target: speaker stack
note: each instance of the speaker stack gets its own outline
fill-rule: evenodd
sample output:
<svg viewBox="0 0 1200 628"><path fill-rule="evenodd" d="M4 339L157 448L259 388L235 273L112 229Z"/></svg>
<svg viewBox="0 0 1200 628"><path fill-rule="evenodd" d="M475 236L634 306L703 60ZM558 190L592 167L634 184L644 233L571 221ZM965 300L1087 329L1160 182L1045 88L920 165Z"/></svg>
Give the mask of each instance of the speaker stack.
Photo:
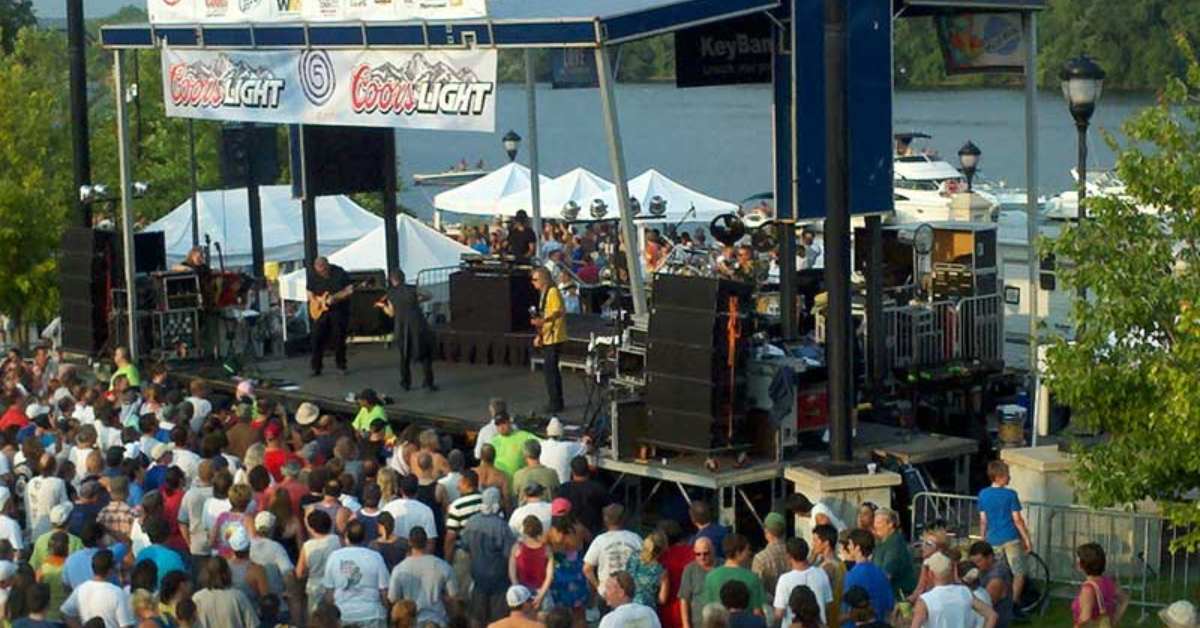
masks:
<svg viewBox="0 0 1200 628"><path fill-rule="evenodd" d="M116 236L114 232L73 227L63 231L59 274L62 338L62 347L68 352L89 355L97 354L104 349L109 337L108 319L111 308L110 293L115 286L113 269L120 266L120 253L116 245Z"/></svg>
<svg viewBox="0 0 1200 628"><path fill-rule="evenodd" d="M738 425L744 422L747 406L745 369L750 348L752 299L752 287L744 283L712 278L660 275L655 281L647 347L645 399L647 418L643 441L666 449L707 454L739 445ZM731 440L728 431L732 422L734 434Z"/></svg>

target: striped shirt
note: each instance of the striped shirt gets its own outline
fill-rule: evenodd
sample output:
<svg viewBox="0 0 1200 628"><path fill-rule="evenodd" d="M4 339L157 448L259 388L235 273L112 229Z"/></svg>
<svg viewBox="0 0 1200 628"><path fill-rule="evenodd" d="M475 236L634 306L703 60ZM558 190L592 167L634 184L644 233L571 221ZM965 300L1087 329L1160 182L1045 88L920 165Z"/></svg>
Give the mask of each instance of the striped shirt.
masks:
<svg viewBox="0 0 1200 628"><path fill-rule="evenodd" d="M482 511L482 495L478 493L471 493L460 497L452 502L448 510L445 525L447 530L461 531L472 517Z"/></svg>

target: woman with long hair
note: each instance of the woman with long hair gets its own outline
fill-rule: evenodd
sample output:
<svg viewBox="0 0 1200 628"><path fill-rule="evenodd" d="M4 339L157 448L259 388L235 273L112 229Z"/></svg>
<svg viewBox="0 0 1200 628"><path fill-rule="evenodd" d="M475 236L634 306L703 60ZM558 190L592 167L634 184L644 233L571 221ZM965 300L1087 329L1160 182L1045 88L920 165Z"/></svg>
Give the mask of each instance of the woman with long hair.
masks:
<svg viewBox="0 0 1200 628"><path fill-rule="evenodd" d="M667 549L667 541L662 532L656 531L644 537L641 553L630 557L625 570L632 576L635 586L633 601L655 610L666 603L669 586L666 570L658 560Z"/></svg>

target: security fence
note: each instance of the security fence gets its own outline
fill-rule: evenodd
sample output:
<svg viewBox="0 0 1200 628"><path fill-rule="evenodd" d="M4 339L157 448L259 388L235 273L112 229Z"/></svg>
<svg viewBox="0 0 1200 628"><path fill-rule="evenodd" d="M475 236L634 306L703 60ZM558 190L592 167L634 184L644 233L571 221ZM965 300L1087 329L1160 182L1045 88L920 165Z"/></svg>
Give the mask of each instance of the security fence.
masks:
<svg viewBox="0 0 1200 628"><path fill-rule="evenodd" d="M459 266L454 266L431 268L420 271L417 276L417 287L431 296L430 300L422 304L424 310L430 321L436 324L449 323L451 314L450 309L450 275L458 270Z"/></svg>

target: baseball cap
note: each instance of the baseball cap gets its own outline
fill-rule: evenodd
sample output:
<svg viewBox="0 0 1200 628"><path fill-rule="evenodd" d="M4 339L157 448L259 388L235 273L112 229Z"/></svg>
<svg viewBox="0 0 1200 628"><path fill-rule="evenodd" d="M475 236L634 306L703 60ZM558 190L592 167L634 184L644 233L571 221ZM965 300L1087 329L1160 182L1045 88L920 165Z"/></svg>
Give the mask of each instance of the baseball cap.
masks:
<svg viewBox="0 0 1200 628"><path fill-rule="evenodd" d="M764 520L764 527L769 530L774 534L782 534L786 532L787 526L786 521L782 514L775 512L770 512Z"/></svg>
<svg viewBox="0 0 1200 628"><path fill-rule="evenodd" d="M42 414L47 414L51 411L49 407L36 402L28 405L25 410L26 417L29 419L33 419Z"/></svg>
<svg viewBox="0 0 1200 628"><path fill-rule="evenodd" d="M69 518L73 508L72 504L68 503L62 503L53 507L50 512L49 517L52 526L60 526L66 523Z"/></svg>
<svg viewBox="0 0 1200 628"><path fill-rule="evenodd" d="M546 429L547 436L560 437L563 435L563 426L560 420L556 417L552 417L548 423Z"/></svg>
<svg viewBox="0 0 1200 628"><path fill-rule="evenodd" d="M527 587L520 585L514 585L509 587L506 593L506 599L508 607L513 609L521 607L527 602L532 599L532 595ZM14 571L15 574L15 566Z"/></svg>
<svg viewBox="0 0 1200 628"><path fill-rule="evenodd" d="M175 445L168 443L159 443L152 448L150 452L150 458L156 461L173 451Z"/></svg>
<svg viewBox="0 0 1200 628"><path fill-rule="evenodd" d="M924 561L924 566L928 567L933 574L938 575L949 573L953 566L952 561L946 556L940 552L936 552Z"/></svg>
<svg viewBox="0 0 1200 628"><path fill-rule="evenodd" d="M302 426L310 425L318 419L320 414L320 408L311 402L305 402L300 404L295 416L297 423Z"/></svg>
<svg viewBox="0 0 1200 628"><path fill-rule="evenodd" d="M551 515L554 517L562 516L570 513L572 506L571 502L568 499L561 497L554 499L551 503Z"/></svg>
<svg viewBox="0 0 1200 628"><path fill-rule="evenodd" d="M269 440L273 440L279 437L282 433L282 428L277 422L271 422L263 429L264 437Z"/></svg>
<svg viewBox="0 0 1200 628"><path fill-rule="evenodd" d="M254 397L254 388L253 383L249 380L243 380L236 386L236 398L250 397Z"/></svg>
<svg viewBox="0 0 1200 628"><path fill-rule="evenodd" d="M496 514L500 509L500 494L497 488L493 487L489 487L483 491L481 498L481 511L485 514Z"/></svg>
<svg viewBox="0 0 1200 628"><path fill-rule="evenodd" d="M230 548L236 552L246 551L250 545L249 537L244 527L239 525L233 527L228 534L227 542Z"/></svg>
<svg viewBox="0 0 1200 628"><path fill-rule="evenodd" d="M272 512L264 510L257 514L254 519L254 526L256 530L260 532L270 530L273 528L276 522L276 517Z"/></svg>

